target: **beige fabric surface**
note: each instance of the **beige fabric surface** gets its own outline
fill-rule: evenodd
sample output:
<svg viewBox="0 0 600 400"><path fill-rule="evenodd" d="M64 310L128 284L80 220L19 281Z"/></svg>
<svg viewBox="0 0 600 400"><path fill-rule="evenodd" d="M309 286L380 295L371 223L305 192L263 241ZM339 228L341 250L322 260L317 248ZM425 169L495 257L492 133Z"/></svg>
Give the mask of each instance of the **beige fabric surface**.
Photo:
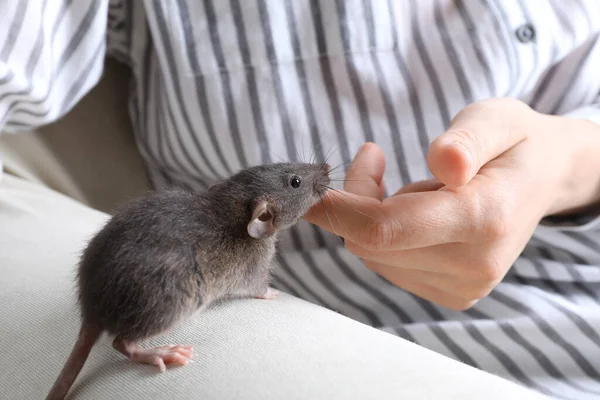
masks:
<svg viewBox="0 0 600 400"><path fill-rule="evenodd" d="M72 391L71 399L442 399L539 399L543 397L508 382L458 363L408 342L282 293L275 301L247 300L229 302L197 315L167 335L153 340L149 344L183 343L195 346L196 356L193 364L160 375L154 367L133 364L111 348L109 338L103 337L94 349ZM110 70L101 85L62 121L37 133L0 141L6 169L0 184L0 351L0 400L42 399L58 374L76 338L79 323L74 294L75 267L82 247L109 216L82 203L104 210L111 210L125 199L145 190L143 174L118 107L104 102L115 94L110 87L119 81ZM104 112L103 123L85 125L90 112ZM99 146L81 153L68 138L83 144L89 140ZM102 129L113 128L102 137Z"/></svg>

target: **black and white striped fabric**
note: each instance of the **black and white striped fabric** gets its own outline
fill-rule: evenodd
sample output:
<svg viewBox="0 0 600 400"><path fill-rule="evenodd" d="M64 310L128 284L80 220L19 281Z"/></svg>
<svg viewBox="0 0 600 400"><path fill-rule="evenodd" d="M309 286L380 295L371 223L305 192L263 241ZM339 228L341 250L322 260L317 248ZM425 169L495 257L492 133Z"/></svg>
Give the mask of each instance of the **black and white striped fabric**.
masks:
<svg viewBox="0 0 600 400"><path fill-rule="evenodd" d="M517 97L543 113L575 115L600 123L600 0L150 0L140 1L76 0L14 1L0 3L0 129L13 133L51 122L67 112L98 80L106 53L129 64L135 76L131 102L131 114L140 148L157 187L176 183L200 190L243 167L262 162L330 157L330 164L346 164L364 141L374 141L384 149L387 163L385 178L391 192L410 182L430 177L425 158L429 142L444 131L452 117L470 102L494 96ZM343 248L339 240L307 224L301 224L282 240L275 282L280 289L541 392L560 399L600 399L600 217L592 216L587 220L540 227L506 278L492 294L467 312L451 312L400 290L371 272Z"/></svg>

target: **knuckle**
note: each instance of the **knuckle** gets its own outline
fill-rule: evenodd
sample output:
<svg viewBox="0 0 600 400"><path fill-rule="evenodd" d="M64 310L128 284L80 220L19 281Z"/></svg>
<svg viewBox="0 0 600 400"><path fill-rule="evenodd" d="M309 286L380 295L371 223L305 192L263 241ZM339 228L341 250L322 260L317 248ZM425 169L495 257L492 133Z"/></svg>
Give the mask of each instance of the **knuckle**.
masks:
<svg viewBox="0 0 600 400"><path fill-rule="evenodd" d="M377 251L389 248L397 239L400 235L399 226L386 219L378 219L372 221L361 233L359 236L359 241L358 245L367 250Z"/></svg>
<svg viewBox="0 0 600 400"><path fill-rule="evenodd" d="M469 237L476 238L482 238L482 233L485 229L486 221L486 215L484 202L480 195L475 191L464 190L466 191L460 195L460 202L465 220L470 221L467 230Z"/></svg>
<svg viewBox="0 0 600 400"><path fill-rule="evenodd" d="M506 204L497 199L493 199L494 201L487 202L492 204L489 204L482 206L480 201L477 207L479 215L481 215L479 226L479 233L485 238L494 240L509 236L512 230L512 219L510 209Z"/></svg>
<svg viewBox="0 0 600 400"><path fill-rule="evenodd" d="M479 274L478 278L483 282L492 283L501 280L503 276L506 269L504 263L496 257L492 256L488 256L484 261L480 263L480 268L478 268Z"/></svg>
<svg viewBox="0 0 600 400"><path fill-rule="evenodd" d="M495 239L501 238L509 235L512 229L509 217L503 213L496 213L492 218L488 217L487 223L485 227L485 232L486 236L490 238Z"/></svg>

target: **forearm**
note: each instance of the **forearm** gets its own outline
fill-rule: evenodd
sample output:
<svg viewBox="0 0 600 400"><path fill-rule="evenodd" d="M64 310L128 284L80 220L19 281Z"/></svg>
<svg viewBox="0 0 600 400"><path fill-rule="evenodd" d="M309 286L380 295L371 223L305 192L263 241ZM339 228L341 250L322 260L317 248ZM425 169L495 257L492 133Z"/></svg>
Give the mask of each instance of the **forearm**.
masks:
<svg viewBox="0 0 600 400"><path fill-rule="evenodd" d="M560 146L564 146L564 150L567 157L567 167L557 194L557 200L548 215L565 215L594 212L600 208L600 125L585 119L558 116L548 116L549 127L554 131L548 137L563 138L559 140ZM549 159L550 168L554 160Z"/></svg>

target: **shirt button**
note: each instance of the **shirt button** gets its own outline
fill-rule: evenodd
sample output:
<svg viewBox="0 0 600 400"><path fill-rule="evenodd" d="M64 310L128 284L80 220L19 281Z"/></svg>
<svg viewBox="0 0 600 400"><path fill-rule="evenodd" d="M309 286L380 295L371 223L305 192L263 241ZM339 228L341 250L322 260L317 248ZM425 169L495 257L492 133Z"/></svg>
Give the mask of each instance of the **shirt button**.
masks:
<svg viewBox="0 0 600 400"><path fill-rule="evenodd" d="M517 38L520 42L525 43L532 41L535 39L535 30L532 24L527 23L517 28L516 33Z"/></svg>

